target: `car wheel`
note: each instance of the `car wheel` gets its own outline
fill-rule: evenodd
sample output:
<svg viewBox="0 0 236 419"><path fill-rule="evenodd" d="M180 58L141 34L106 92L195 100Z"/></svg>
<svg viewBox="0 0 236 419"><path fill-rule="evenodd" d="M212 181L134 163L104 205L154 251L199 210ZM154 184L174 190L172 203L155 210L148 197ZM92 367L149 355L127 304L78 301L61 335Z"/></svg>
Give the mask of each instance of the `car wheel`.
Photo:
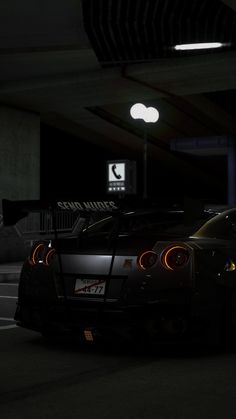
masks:
<svg viewBox="0 0 236 419"><path fill-rule="evenodd" d="M225 318L224 329L223 336L224 334L225 343L229 344L230 345L236 345L236 290L231 288L230 287L227 291L227 298L225 308Z"/></svg>
<svg viewBox="0 0 236 419"><path fill-rule="evenodd" d="M228 339L229 308L228 299L229 301L228 289L221 287L216 287L212 293L212 297L210 309L208 306L208 312L206 322L205 334L204 339L207 346L218 348L224 347Z"/></svg>

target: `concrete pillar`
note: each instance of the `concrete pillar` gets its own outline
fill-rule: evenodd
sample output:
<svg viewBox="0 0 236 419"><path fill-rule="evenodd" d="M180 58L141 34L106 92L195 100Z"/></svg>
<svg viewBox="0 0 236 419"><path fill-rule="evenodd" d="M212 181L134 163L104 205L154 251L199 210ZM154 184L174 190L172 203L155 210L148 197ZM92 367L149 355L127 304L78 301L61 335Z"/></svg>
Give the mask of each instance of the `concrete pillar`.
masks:
<svg viewBox="0 0 236 419"><path fill-rule="evenodd" d="M3 106L0 106L0 218L2 213L2 199L23 200L40 198L40 117L35 114ZM26 252L24 238L16 227L3 227L1 218L0 221L0 263L5 262L23 260Z"/></svg>
<svg viewBox="0 0 236 419"><path fill-rule="evenodd" d="M13 200L24 199L39 199L40 195L40 117L35 114L6 107L0 106L0 198L13 199Z"/></svg>

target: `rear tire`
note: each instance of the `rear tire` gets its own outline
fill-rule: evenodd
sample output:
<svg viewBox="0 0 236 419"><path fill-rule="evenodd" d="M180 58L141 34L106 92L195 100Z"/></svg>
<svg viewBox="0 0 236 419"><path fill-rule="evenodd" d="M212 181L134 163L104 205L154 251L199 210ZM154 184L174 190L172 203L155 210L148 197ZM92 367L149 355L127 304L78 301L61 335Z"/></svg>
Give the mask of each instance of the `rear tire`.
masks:
<svg viewBox="0 0 236 419"><path fill-rule="evenodd" d="M225 313L225 319L223 327L223 336L226 344L231 346L235 346L236 344L236 290L228 287L227 291L227 295L225 307L224 309Z"/></svg>

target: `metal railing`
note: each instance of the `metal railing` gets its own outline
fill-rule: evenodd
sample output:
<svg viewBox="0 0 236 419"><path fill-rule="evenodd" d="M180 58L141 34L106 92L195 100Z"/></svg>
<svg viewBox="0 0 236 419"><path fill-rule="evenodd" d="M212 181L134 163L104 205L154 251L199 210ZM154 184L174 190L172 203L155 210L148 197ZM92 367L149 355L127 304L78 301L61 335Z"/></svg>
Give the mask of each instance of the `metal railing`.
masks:
<svg viewBox="0 0 236 419"><path fill-rule="evenodd" d="M55 230L55 226L58 233L68 233L72 231L77 223L79 218L77 213L73 212L61 211L59 210L54 213L54 221L50 211L45 210L35 213L31 213L26 217L18 222L16 225L16 227L20 234L25 237L29 236L33 236L37 237L43 235L52 235Z"/></svg>

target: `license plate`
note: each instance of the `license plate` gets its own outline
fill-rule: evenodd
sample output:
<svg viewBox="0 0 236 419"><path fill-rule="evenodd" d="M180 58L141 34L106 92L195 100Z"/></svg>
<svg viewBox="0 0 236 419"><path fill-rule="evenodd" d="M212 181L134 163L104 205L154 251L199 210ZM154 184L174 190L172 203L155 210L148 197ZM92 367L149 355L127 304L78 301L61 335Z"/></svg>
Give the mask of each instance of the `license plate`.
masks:
<svg viewBox="0 0 236 419"><path fill-rule="evenodd" d="M84 294L89 295L104 295L105 291L105 280L101 280L83 279L77 278L76 280L74 293L78 295Z"/></svg>

